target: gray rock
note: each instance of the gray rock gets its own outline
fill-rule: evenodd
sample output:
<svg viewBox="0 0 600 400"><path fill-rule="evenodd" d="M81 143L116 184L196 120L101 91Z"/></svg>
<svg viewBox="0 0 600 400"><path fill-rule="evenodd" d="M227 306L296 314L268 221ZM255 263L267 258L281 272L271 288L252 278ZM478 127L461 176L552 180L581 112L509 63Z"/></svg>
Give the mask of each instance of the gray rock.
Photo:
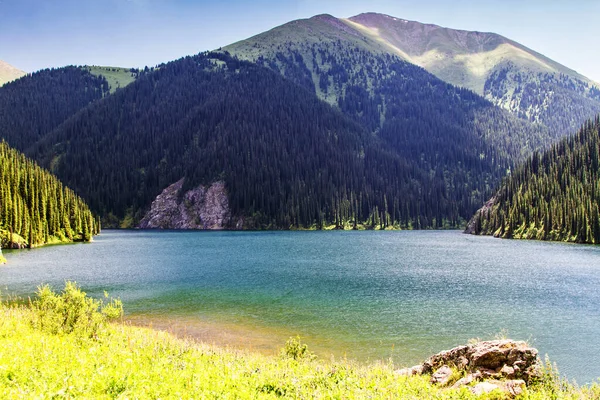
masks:
<svg viewBox="0 0 600 400"><path fill-rule="evenodd" d="M207 187L201 185L182 194L184 179L182 179L163 190L152 203L150 210L141 220L138 227L144 229L186 229L217 230L226 228L231 221L231 215L228 201L228 197L224 182L218 180ZM243 221L239 221L236 225L240 225Z"/></svg>
<svg viewBox="0 0 600 400"><path fill-rule="evenodd" d="M499 373L505 377L510 378L514 376L515 374L515 368L508 365L504 365L500 370Z"/></svg>
<svg viewBox="0 0 600 400"><path fill-rule="evenodd" d="M460 387L468 385L473 382L477 380L479 378L474 374L468 374L468 375L460 379L456 382L453 384L452 388L460 388Z"/></svg>
<svg viewBox="0 0 600 400"><path fill-rule="evenodd" d="M482 382L477 384L470 388L471 392L476 395L479 396L486 393L489 393L495 390L502 390L500 386L495 383L488 382L486 381L487 382Z"/></svg>
<svg viewBox="0 0 600 400"><path fill-rule="evenodd" d="M505 390L505 391L513 396L518 396L523 393L524 389L526 385L525 381L521 380L510 380L504 382Z"/></svg>
<svg viewBox="0 0 600 400"><path fill-rule="evenodd" d="M531 377L539 373L538 366L540 362L537 350L528 346L524 341L501 340L484 341L454 348L450 350L443 351L431 357L423 363L423 373L432 373L445 365L456 367L460 371L471 373L480 372L482 378L495 378L506 377L522 379L527 383Z"/></svg>
<svg viewBox="0 0 600 400"><path fill-rule="evenodd" d="M446 385L449 381L453 373L451 368L445 365L444 365L435 372L432 376L430 382L434 384L437 384L442 386Z"/></svg>
<svg viewBox="0 0 600 400"><path fill-rule="evenodd" d="M421 375L422 373L423 368L421 365L417 365L409 368L404 368L396 371L396 374L401 375L409 376L416 375Z"/></svg>

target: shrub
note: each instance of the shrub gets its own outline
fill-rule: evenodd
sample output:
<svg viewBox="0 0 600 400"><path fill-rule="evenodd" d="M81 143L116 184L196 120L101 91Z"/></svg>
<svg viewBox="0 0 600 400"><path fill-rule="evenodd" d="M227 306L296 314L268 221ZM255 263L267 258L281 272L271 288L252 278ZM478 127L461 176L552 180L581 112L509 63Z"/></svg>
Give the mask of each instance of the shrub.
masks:
<svg viewBox="0 0 600 400"><path fill-rule="evenodd" d="M39 287L37 293L37 298L30 304L33 311L32 323L34 327L53 334L69 334L73 333L85 337L96 337L99 331L107 321L115 319L121 316L123 311L121 301L117 299L110 299L108 303L88 297L74 282L67 282L61 294L57 294L47 285ZM104 298L108 298L107 292Z"/></svg>
<svg viewBox="0 0 600 400"><path fill-rule="evenodd" d="M282 357L290 358L295 360L299 360L303 359L312 360L316 358L314 354L308 350L308 346L300 341L300 337L298 336L295 338L290 338L286 343L284 347L281 351Z"/></svg>

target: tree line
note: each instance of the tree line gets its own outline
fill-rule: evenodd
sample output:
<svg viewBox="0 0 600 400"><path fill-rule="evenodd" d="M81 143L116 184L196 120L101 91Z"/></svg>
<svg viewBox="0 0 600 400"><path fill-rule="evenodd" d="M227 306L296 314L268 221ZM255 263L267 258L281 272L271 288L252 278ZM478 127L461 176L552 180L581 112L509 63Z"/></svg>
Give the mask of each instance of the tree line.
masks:
<svg viewBox="0 0 600 400"><path fill-rule="evenodd" d="M100 231L100 222L90 211L84 201L71 190L63 186L58 179L19 152L9 147L5 141L0 141L0 233L2 247L6 248L27 246L31 247L54 242L79 241L89 241Z"/></svg>
<svg viewBox="0 0 600 400"><path fill-rule="evenodd" d="M583 124L578 133L557 143L545 152L537 152L516 170L507 177L488 205L477 212L470 224L470 230L476 234L492 234L500 237L563 241L599 244L600 237L600 116Z"/></svg>

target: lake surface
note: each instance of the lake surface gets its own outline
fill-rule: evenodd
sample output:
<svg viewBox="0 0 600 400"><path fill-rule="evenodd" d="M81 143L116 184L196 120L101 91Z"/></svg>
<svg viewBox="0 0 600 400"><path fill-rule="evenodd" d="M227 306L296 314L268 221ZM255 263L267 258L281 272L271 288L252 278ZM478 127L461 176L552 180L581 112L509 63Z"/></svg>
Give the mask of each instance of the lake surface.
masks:
<svg viewBox="0 0 600 400"><path fill-rule="evenodd" d="M365 361L393 359L396 364L413 365L432 354L467 342L471 338L492 339L499 334L527 341L556 362L561 373L583 385L600 378L600 246L504 240L466 235L453 231L345 232L196 232L104 231L93 243L4 252L9 264L0 268L0 288L3 294L29 296L41 282L62 290L65 280L76 280L89 295L101 296L104 290L124 301L126 314L134 323L162 328L210 342L274 353L291 336L297 335L322 357L344 357Z"/></svg>

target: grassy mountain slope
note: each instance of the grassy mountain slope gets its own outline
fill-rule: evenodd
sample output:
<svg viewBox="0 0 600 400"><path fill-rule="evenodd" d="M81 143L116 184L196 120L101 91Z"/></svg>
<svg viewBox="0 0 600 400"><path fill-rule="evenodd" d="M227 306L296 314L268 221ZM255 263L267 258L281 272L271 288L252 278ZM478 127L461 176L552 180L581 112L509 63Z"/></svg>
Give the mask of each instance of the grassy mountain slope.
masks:
<svg viewBox="0 0 600 400"><path fill-rule="evenodd" d="M5 83L10 82L19 78L27 74L26 73L11 65L1 60L0 61L0 86L4 85Z"/></svg>
<svg viewBox="0 0 600 400"><path fill-rule="evenodd" d="M479 94L483 94L485 80L497 65L505 61L511 61L519 67L529 69L536 72L561 73L591 84L589 79L566 67L518 43L497 34L453 29L396 18L381 14L366 13L349 18L347 21L360 25L387 43L402 50L410 58L407 60L423 67L442 79L455 85L469 88Z"/></svg>
<svg viewBox="0 0 600 400"><path fill-rule="evenodd" d="M82 199L72 191L61 184L58 179L19 152L9 147L4 141L0 141L0 246L4 248L21 247L32 247L49 243L77 241L90 241L93 235L99 232L100 227L98 222Z"/></svg>
<svg viewBox="0 0 600 400"><path fill-rule="evenodd" d="M134 81L139 73L137 69L105 66L87 66L86 68L91 74L104 79L108 82L110 93L114 93L117 89L125 87Z"/></svg>
<svg viewBox="0 0 600 400"><path fill-rule="evenodd" d="M360 27L362 31L386 43L409 61L421 66L447 82L470 89L502 107L525 119L546 124L549 128L563 135L574 131L585 120L600 112L600 86L588 78L514 41L493 33L472 32L452 29L400 19L381 14L367 13L344 20L351 25Z"/></svg>
<svg viewBox="0 0 600 400"><path fill-rule="evenodd" d="M499 190L487 204L479 210L470 222L467 229L468 233L493 235L506 238L515 238L568 241L582 243L600 243L600 120L597 116L596 120L587 122L576 135L563 140L544 153L535 153L527 162L506 178Z"/></svg>

